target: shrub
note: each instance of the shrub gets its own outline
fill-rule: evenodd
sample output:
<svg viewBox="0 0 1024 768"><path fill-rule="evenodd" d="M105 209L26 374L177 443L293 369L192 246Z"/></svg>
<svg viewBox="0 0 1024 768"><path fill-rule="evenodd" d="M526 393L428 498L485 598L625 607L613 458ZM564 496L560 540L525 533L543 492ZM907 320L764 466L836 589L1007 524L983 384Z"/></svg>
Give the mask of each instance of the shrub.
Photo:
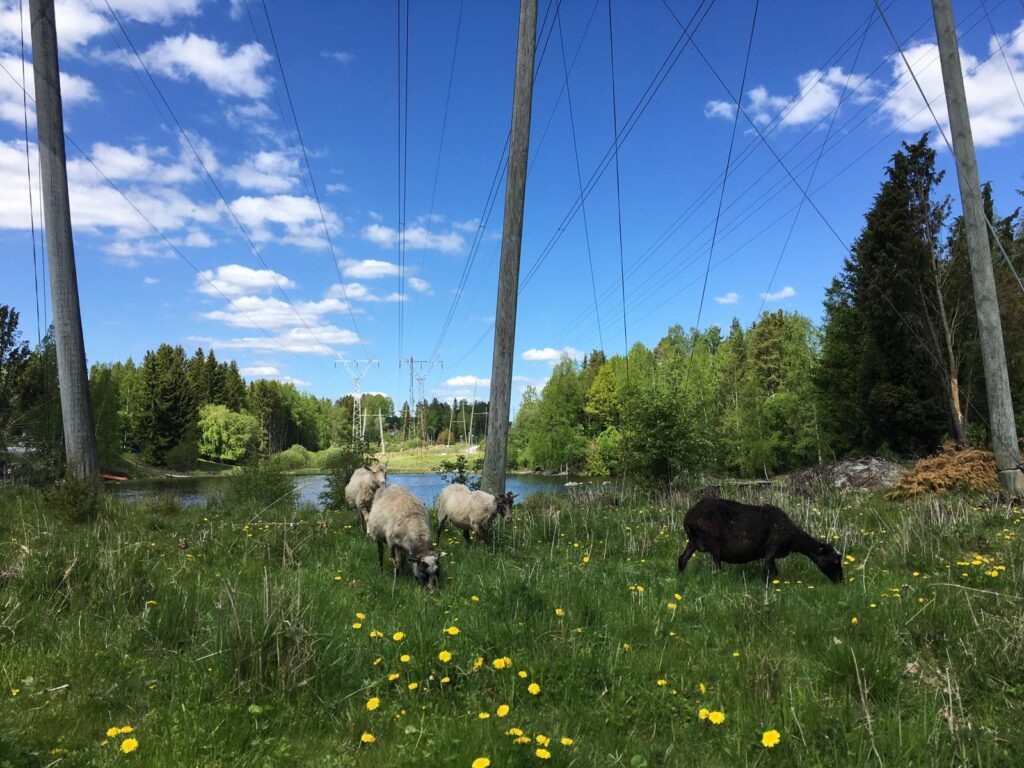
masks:
<svg viewBox="0 0 1024 768"><path fill-rule="evenodd" d="M477 458L470 464L465 455L459 454L454 461L443 459L438 467L433 468L432 471L438 474L449 484L457 483L465 485L474 490L480 487L480 476L483 466L483 459Z"/></svg>
<svg viewBox="0 0 1024 768"><path fill-rule="evenodd" d="M270 509L286 509L294 507L297 499L297 492L291 478L281 473L279 469L268 462L244 466L238 476L231 478L222 501L226 507L244 507L252 512Z"/></svg>
<svg viewBox="0 0 1024 768"><path fill-rule="evenodd" d="M278 454L271 459L271 463L277 468L283 470L297 470L312 467L314 464L314 457L312 453L302 445L296 444Z"/></svg>
<svg viewBox="0 0 1024 768"><path fill-rule="evenodd" d="M94 478L88 477L80 480L70 475L66 475L55 487L50 494L50 502L61 514L66 519L74 523L80 523L92 521L96 516L100 506L99 502L102 489L99 483Z"/></svg>
<svg viewBox="0 0 1024 768"><path fill-rule="evenodd" d="M904 499L926 494L940 494L955 490L974 491L997 490L999 486L996 462L992 452L975 449L956 450L952 444L946 443L940 453L920 460L897 481L886 496L891 499Z"/></svg>

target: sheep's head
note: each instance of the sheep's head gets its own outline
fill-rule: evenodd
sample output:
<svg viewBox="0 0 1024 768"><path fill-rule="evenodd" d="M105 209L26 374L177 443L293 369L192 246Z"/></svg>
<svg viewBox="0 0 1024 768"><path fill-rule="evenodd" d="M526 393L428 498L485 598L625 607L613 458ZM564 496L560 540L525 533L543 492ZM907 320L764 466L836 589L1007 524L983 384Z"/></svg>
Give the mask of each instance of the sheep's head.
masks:
<svg viewBox="0 0 1024 768"><path fill-rule="evenodd" d="M373 475L374 481L380 486L386 485L387 479L387 466L379 463L370 468L370 470Z"/></svg>
<svg viewBox="0 0 1024 768"><path fill-rule="evenodd" d="M511 511L516 494L511 492L500 494L496 497L497 505L497 509L503 520L507 522L511 521Z"/></svg>
<svg viewBox="0 0 1024 768"><path fill-rule="evenodd" d="M844 577L842 565L842 559L833 546L820 540L810 557L820 570L833 582L837 583L842 581Z"/></svg>
<svg viewBox="0 0 1024 768"><path fill-rule="evenodd" d="M416 579L422 583L432 592L436 592L438 588L438 581L440 574L440 564L438 555L431 553L418 558L414 562L413 571Z"/></svg>

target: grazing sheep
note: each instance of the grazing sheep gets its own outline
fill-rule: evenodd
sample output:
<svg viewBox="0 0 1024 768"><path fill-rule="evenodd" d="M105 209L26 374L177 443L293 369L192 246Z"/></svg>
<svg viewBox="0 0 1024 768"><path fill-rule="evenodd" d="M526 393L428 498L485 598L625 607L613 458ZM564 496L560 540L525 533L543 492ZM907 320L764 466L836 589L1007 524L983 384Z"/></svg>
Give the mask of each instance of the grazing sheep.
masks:
<svg viewBox="0 0 1024 768"><path fill-rule="evenodd" d="M684 519L684 527L688 536L688 542L678 561L678 570L681 575L690 557L697 550L710 553L716 569L720 569L722 560L729 563L744 563L763 558L766 582L777 575L775 560L794 552L806 555L833 582L843 581L843 570L840 556L830 544L813 538L798 526L780 509L771 505L755 506L725 499L701 499L689 510Z"/></svg>
<svg viewBox="0 0 1024 768"><path fill-rule="evenodd" d="M432 592L437 591L440 572L439 556L431 549L431 541L429 515L425 506L406 487L395 485L384 485L376 492L367 521L367 534L376 540L379 564L382 570L385 544L389 547L394 566L395 577L403 569L406 557L413 561L413 575Z"/></svg>
<svg viewBox="0 0 1024 768"><path fill-rule="evenodd" d="M466 541L470 542L470 531L475 532L477 536L490 544L492 530L499 515L507 522L511 520L511 509L515 494L510 492L500 494L496 497L484 491L474 491L459 483L452 483L442 490L437 503L438 517L438 525L436 542L439 547L442 530L446 522L451 521L452 525L461 530Z"/></svg>
<svg viewBox="0 0 1024 768"><path fill-rule="evenodd" d="M360 515L359 519L362 531L367 532L367 520L374 497L375 492L387 482L387 467L381 464L376 464L371 468L359 467L353 473L345 489L345 498L348 504L357 510Z"/></svg>

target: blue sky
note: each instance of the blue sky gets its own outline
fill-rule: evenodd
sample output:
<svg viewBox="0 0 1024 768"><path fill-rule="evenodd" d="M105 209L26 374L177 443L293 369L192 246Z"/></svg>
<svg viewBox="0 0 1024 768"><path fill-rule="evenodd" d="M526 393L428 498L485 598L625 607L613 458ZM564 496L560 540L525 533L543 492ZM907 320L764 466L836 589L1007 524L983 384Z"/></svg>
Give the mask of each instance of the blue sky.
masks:
<svg viewBox="0 0 1024 768"><path fill-rule="evenodd" d="M158 235L73 147L68 147L71 199L85 337L90 362L137 359L164 340L236 359L247 377L277 377L323 397L352 391L338 358L377 358L362 387L406 399L409 379L398 358L438 359L426 382L428 397L487 396L504 186L485 230L478 229L509 127L518 2L464 3L444 143L441 130L460 7L458 0L410 2L405 270L399 271L399 167L396 3L368 1L267 3L279 51L275 52L261 3L247 0L111 0L111 5L188 137L185 142L101 0L56 0L67 133L159 230ZM823 294L858 232L891 153L930 129L958 211L952 162L870 1L759 4L742 107L814 202L794 217L802 195L743 114L740 119L700 325L753 321L760 308L797 310L820 320ZM654 344L671 324L695 325L736 104L701 57L688 47L678 58L619 150L628 340ZM577 213L546 252L580 194L557 24L546 0L539 0L545 47L535 87L521 276L545 258L520 295L514 386L541 384L562 351L574 356L602 345L610 355L624 349L614 163L596 180L585 206L600 318L598 325L582 214ZM1024 88L1024 5L1014 0L955 0L981 176L995 185L997 209L1006 213L1021 203L1024 109L1015 85ZM563 0L560 9L580 166L585 184L613 144L607 0ZM0 300L19 308L26 337L37 338L21 87L0 70ZM661 1L613 2L616 91L620 132L681 33ZM693 38L733 94L739 91L754 3L717 0ZM888 1L885 10L940 118L945 115L929 5ZM0 64L21 82L18 2L0 1ZM324 211L316 205L289 110L282 65ZM440 333L469 261L471 266L447 334ZM688 20L697 1L667 0L679 18ZM30 112L29 157L38 186L33 116Z"/></svg>

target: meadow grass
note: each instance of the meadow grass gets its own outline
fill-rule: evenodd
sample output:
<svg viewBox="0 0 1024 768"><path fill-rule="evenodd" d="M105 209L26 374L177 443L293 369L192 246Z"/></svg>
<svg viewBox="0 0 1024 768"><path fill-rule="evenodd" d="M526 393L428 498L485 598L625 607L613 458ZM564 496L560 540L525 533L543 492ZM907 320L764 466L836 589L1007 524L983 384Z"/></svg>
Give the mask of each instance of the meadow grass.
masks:
<svg viewBox="0 0 1024 768"><path fill-rule="evenodd" d="M707 555L697 554L681 580L674 564L683 544L682 519L690 500L684 493L656 499L596 494L536 495L515 510L493 550L446 533L443 589L431 597L408 576L395 581L377 568L375 546L358 532L354 514L326 515L311 507L262 509L239 502L183 511L167 497L132 505L108 499L96 522L72 526L57 517L40 491L0 493L0 766L470 766L484 756L495 766L822 765L1024 765L1024 581L1020 506L960 497L898 505L873 494L820 499L770 496L816 535L834 537L847 558L845 585L834 585L798 554L780 562L780 582L764 586L758 564L712 572ZM769 729L782 735L773 750L760 744ZM721 725L700 717L701 709L725 714Z"/></svg>

